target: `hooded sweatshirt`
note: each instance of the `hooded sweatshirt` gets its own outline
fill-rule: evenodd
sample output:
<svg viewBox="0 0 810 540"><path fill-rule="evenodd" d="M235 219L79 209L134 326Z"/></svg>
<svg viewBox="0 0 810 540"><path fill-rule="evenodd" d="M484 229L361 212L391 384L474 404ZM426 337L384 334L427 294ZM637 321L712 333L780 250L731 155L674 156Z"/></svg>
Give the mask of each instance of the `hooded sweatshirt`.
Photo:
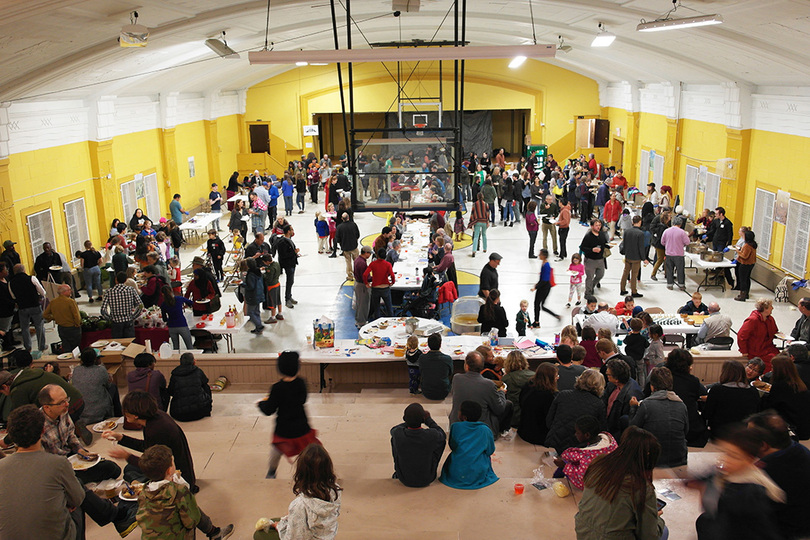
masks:
<svg viewBox="0 0 810 540"><path fill-rule="evenodd" d="M137 390L144 390L154 397L160 409L166 411L168 402L166 393L167 391L165 378L161 371L148 367L139 367L127 374L128 390L130 392Z"/></svg>
<svg viewBox="0 0 810 540"><path fill-rule="evenodd" d="M187 484L183 479L176 475L172 480L165 480L157 482L151 482L144 488L139 496L139 506L136 518L144 539L177 540L193 540L195 536L195 529L201 518L201 512Z"/></svg>
<svg viewBox="0 0 810 540"><path fill-rule="evenodd" d="M289 504L287 516L281 518L276 527L281 540L330 540L336 537L338 526L337 518L339 514L341 497L339 490L330 502L300 494Z"/></svg>
<svg viewBox="0 0 810 540"><path fill-rule="evenodd" d="M617 443L611 434L606 432L599 433L599 440L594 444L583 447L571 447L565 450L560 456L566 463L563 470L566 477L568 477L572 484L580 490L584 489L584 476L591 462L598 456L608 454L617 449Z"/></svg>

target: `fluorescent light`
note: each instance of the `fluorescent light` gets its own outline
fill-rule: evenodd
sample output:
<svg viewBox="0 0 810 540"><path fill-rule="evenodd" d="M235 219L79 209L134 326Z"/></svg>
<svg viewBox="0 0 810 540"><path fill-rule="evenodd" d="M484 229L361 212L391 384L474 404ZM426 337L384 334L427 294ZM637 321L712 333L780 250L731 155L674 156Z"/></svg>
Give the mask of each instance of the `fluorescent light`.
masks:
<svg viewBox="0 0 810 540"><path fill-rule="evenodd" d="M638 25L636 30L640 32L650 32L688 28L721 24L724 22L721 15L714 14L710 15L688 18L674 19L670 19L647 22L643 22Z"/></svg>
<svg viewBox="0 0 810 540"><path fill-rule="evenodd" d="M591 44L591 47L607 47L611 45L616 38L616 35L610 32L606 31L602 31L595 37Z"/></svg>
<svg viewBox="0 0 810 540"><path fill-rule="evenodd" d="M304 61L299 61L295 62L295 65L300 67L309 65L308 64L308 62Z"/></svg>
<svg viewBox="0 0 810 540"><path fill-rule="evenodd" d="M491 59L514 58L519 55L528 58L553 58L556 53L556 46L551 44L539 44L536 45L486 46L451 47L426 47L355 49L327 50L252 51L248 54L251 65L262 64L292 64L305 61L311 64L315 63L360 62L452 60Z"/></svg>
<svg viewBox="0 0 810 540"><path fill-rule="evenodd" d="M525 56L517 56L509 63L508 67L514 69L519 67L526 61L527 57Z"/></svg>

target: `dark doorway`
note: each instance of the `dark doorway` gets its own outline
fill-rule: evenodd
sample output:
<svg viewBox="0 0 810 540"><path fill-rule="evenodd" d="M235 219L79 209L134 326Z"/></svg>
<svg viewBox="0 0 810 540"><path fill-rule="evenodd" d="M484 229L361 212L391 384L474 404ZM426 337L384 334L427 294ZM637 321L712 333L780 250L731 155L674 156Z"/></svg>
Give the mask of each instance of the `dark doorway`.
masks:
<svg viewBox="0 0 810 540"><path fill-rule="evenodd" d="M251 153L265 153L270 154L269 127L267 124L251 124L249 127L250 143Z"/></svg>

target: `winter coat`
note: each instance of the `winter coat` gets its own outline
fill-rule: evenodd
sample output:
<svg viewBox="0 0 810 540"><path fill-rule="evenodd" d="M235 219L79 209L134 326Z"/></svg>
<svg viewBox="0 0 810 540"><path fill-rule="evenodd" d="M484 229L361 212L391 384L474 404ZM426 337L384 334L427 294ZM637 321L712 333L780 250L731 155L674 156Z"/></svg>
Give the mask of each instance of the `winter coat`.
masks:
<svg viewBox="0 0 810 540"><path fill-rule="evenodd" d="M634 425L651 432L658 440L662 448L657 465L664 467L675 467L687 464L687 449L686 436L689 430L689 425L687 408L680 398L672 391L659 390L643 400L637 407L631 407L631 415L630 424Z"/></svg>
<svg viewBox="0 0 810 540"><path fill-rule="evenodd" d="M168 393L171 398L169 412L172 417L180 421L193 421L211 415L212 403L212 396L207 377L200 367L193 365L180 365L173 369L168 387Z"/></svg>
<svg viewBox="0 0 810 540"><path fill-rule="evenodd" d="M338 525L337 520L341 503L340 491L337 491L331 501L324 501L320 499L308 497L302 493L297 496L290 504L288 508L288 515L281 518L277 525L277 530L281 540L333 540L336 536Z"/></svg>
<svg viewBox="0 0 810 540"><path fill-rule="evenodd" d="M252 269L247 272L245 283L244 293L245 303L251 305L259 305L264 299L264 286L261 273L258 270Z"/></svg>
<svg viewBox="0 0 810 540"><path fill-rule="evenodd" d="M643 392L641 388L635 380L631 378L621 389L610 410L607 417L607 428L616 439L620 440L622 432L627 427L630 413L630 407L629 402L632 397L636 397L639 400L643 399ZM603 398L606 409L610 395L617 388L611 383L607 383Z"/></svg>
<svg viewBox="0 0 810 540"><path fill-rule="evenodd" d="M138 509L136 517L143 539L176 540L193 540L195 536L195 529L201 518L201 512L188 486L183 483L176 483L172 481L163 481L159 482L150 482L139 494Z"/></svg>
<svg viewBox="0 0 810 540"><path fill-rule="evenodd" d="M548 428L548 433L545 440L545 446L554 448L560 454L569 447L576 446L578 442L574 435L574 425L578 417L585 415L593 415L600 423L600 430L606 426L606 413L605 403L598 397L584 390L575 389L561 392L557 395L552 403L546 418L546 424Z"/></svg>
<svg viewBox="0 0 810 540"><path fill-rule="evenodd" d="M629 489L621 489L612 503L596 494L592 489L585 487L575 518L575 528L578 540L658 540L663 533L665 523L657 513L657 508L655 488L648 483L643 509L639 514Z"/></svg>
<svg viewBox="0 0 810 540"><path fill-rule="evenodd" d="M775 320L771 315L764 322L758 311L754 310L745 320L739 330L737 336L737 340L740 352L749 358L760 357L766 364L766 372L770 370L770 361L779 351L773 343L774 337L778 330Z"/></svg>
<svg viewBox="0 0 810 540"><path fill-rule="evenodd" d="M113 407L112 398L108 390L109 381L110 377L106 368L102 365L87 366L79 365L73 371L71 382L82 394L85 404L81 417L82 422L86 424L96 423L113 416Z"/></svg>
<svg viewBox="0 0 810 540"><path fill-rule="evenodd" d="M127 374L128 388L128 392L139 390L144 390L154 397L160 409L164 411L167 409L168 401L165 376L159 371L150 367L139 367Z"/></svg>

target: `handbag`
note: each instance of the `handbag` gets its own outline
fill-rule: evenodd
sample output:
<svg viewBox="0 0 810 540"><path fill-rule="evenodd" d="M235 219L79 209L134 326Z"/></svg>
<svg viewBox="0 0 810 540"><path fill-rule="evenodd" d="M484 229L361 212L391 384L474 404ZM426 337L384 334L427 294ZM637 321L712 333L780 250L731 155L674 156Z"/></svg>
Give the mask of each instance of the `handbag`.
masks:
<svg viewBox="0 0 810 540"><path fill-rule="evenodd" d="M611 253L611 251L609 247L605 247L602 251L603 259L606 259L610 257Z"/></svg>
<svg viewBox="0 0 810 540"><path fill-rule="evenodd" d="M219 311L221 308L221 298L219 295L215 295L210 301L209 305L210 307L210 312L213 313Z"/></svg>
<svg viewBox="0 0 810 540"><path fill-rule="evenodd" d="M550 270L549 282L551 287L557 286L556 285L556 280L555 282L554 271L552 267Z"/></svg>

